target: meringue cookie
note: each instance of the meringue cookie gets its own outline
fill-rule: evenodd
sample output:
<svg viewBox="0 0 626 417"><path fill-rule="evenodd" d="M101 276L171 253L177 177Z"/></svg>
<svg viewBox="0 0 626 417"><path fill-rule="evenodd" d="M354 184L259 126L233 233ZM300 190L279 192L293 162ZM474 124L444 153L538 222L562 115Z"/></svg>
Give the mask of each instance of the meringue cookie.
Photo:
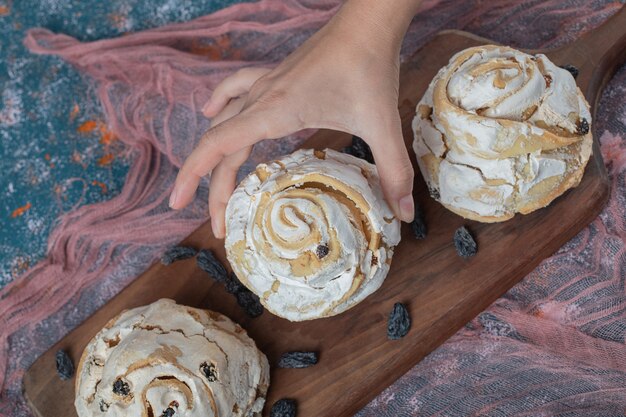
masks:
<svg viewBox="0 0 626 417"><path fill-rule="evenodd" d="M394 248L400 241L400 224L385 201L375 166L355 157L332 150L316 151L308 149L298 151L272 163L259 165L235 190L226 208L226 250L231 266L243 284L260 297L262 303L272 313L292 321L300 321L335 315L351 308L380 287L388 272Z"/></svg>
<svg viewBox="0 0 626 417"><path fill-rule="evenodd" d="M509 219L519 212L525 214L546 206L565 191L579 184L591 153L592 143L589 106L570 73L556 66L543 54L532 56L508 47L487 45L467 49L454 55L447 66L442 68L434 78L417 106L413 125L414 139L413 146L420 169L433 197L450 210L466 218L484 222L495 222Z"/></svg>
<svg viewBox="0 0 626 417"><path fill-rule="evenodd" d="M173 412L173 416L200 417L261 416L269 381L269 367L267 359L257 348L241 327L219 313L177 305L173 300L161 299L155 303L123 312L107 324L89 343L85 349L77 370L75 406L79 417L103 416L112 417L132 416L157 417Z"/></svg>

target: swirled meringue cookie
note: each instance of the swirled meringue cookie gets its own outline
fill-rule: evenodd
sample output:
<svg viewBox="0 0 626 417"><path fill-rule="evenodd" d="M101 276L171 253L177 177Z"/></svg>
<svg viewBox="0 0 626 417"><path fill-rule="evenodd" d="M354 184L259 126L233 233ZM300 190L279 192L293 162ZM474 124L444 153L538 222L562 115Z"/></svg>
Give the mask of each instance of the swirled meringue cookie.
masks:
<svg viewBox="0 0 626 417"><path fill-rule="evenodd" d="M269 363L241 327L218 313L177 305L173 300L163 299L152 304L126 311L110 321L90 342L85 349L77 370L75 406L79 417L105 416L110 417L148 417L175 416L196 417L261 416L269 381Z"/></svg>
<svg viewBox="0 0 626 417"><path fill-rule="evenodd" d="M227 206L226 249L231 266L243 284L259 296L265 307L274 314L292 321L300 321L336 315L354 306L380 287L388 272L394 248L400 241L400 224L385 201L375 166L353 156L333 151L300 150L272 163L259 165L236 189Z"/></svg>
<svg viewBox="0 0 626 417"><path fill-rule="evenodd" d="M467 49L456 54L436 75L418 105L413 123L414 139L413 146L421 172L429 187L432 196L453 212L470 219L485 222L497 222L509 219L519 212L525 214L546 206L565 191L579 184L592 149L591 118L588 105L570 73L556 66L543 54L532 56L508 47L489 45Z"/></svg>

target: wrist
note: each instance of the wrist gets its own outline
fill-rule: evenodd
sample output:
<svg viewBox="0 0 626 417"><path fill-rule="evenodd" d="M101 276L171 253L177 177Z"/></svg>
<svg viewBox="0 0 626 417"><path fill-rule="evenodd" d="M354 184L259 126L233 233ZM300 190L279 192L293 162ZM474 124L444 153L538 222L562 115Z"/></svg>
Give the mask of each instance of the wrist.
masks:
<svg viewBox="0 0 626 417"><path fill-rule="evenodd" d="M359 35L368 42L378 42L377 48L389 48L399 51L403 39L413 18L417 11L421 0L347 0L333 20L337 20L353 34Z"/></svg>

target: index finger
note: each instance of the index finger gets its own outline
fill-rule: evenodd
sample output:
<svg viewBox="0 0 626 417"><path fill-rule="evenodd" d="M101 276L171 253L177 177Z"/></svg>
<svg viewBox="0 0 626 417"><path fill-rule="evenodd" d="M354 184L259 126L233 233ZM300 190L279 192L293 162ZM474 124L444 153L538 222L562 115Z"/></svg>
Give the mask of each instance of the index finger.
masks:
<svg viewBox="0 0 626 417"><path fill-rule="evenodd" d="M223 158L257 142L267 137L264 120L258 112L244 112L209 129L202 137L199 143L186 160L178 173L170 199L170 207L176 209L183 208L191 202L202 177L210 173L213 169Z"/></svg>

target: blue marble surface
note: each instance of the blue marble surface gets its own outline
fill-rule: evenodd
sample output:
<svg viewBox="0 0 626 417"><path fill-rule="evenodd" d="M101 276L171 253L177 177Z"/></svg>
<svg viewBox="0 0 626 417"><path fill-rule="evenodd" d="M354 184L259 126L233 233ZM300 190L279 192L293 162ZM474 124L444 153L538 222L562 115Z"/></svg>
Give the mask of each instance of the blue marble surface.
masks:
<svg viewBox="0 0 626 417"><path fill-rule="evenodd" d="M87 41L118 36L125 33L192 19L243 0L114 0L110 1L14 0L0 0L0 173L0 190L2 197L0 208L0 289L45 257L48 235L61 214L79 206L108 199L121 191L129 166L131 157L120 142L106 130L103 113L97 98L94 83L59 58L31 54L22 44L27 29L40 26Z"/></svg>

